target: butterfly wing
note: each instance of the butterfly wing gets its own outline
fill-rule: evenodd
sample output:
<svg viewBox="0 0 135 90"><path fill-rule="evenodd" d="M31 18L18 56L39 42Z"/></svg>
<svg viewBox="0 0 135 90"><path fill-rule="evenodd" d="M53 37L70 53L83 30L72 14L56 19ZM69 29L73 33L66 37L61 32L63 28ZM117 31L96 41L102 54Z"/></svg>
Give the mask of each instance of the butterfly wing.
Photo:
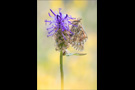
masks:
<svg viewBox="0 0 135 90"><path fill-rule="evenodd" d="M73 34L75 35L71 35L70 43L72 46L73 47L77 50L82 51L84 48L84 44L86 41L88 37L87 36L86 32L85 32L83 27L81 23L80 24L80 20L74 20L73 23L75 25L77 25L77 27L73 26L71 28L71 32L75 33Z"/></svg>

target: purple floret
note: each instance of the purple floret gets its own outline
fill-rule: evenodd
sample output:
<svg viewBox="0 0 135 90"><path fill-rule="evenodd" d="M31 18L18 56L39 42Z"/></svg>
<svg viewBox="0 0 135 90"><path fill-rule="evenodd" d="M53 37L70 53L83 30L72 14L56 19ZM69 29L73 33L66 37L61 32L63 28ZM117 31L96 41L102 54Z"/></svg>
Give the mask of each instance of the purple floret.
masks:
<svg viewBox="0 0 135 90"><path fill-rule="evenodd" d="M66 40L65 36L64 36L63 32L66 30L73 34L74 33L70 31L69 26L70 25L72 25L76 27L78 26L72 24L69 20L74 19L76 18L74 18L70 15L67 14L65 15L61 13L61 8L59 8L59 14L55 14L50 8L50 10L54 16L51 16L49 12L48 15L54 20L47 21L49 20L45 20L46 23L49 23L50 27L48 28L47 29L49 35L47 35L48 37L54 35L58 30L59 29L61 28L61 32L65 40Z"/></svg>

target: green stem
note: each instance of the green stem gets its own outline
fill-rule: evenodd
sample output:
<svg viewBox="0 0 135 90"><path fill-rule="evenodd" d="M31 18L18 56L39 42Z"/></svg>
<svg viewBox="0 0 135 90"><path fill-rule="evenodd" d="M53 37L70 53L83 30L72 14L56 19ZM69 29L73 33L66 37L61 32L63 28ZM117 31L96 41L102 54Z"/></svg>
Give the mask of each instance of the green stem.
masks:
<svg viewBox="0 0 135 90"><path fill-rule="evenodd" d="M61 78L61 90L65 89L64 88L64 79L63 66L63 54L61 50L60 55L60 66Z"/></svg>

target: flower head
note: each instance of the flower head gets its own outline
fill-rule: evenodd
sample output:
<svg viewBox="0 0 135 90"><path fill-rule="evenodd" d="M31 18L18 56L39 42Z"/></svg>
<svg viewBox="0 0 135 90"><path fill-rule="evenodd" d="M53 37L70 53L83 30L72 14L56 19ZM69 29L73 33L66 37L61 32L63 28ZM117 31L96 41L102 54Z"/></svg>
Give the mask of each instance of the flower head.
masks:
<svg viewBox="0 0 135 90"><path fill-rule="evenodd" d="M66 36L64 34L65 31L68 31L68 35L71 34L73 34L73 32L71 32L70 28L69 30L69 25L73 25L71 21L69 21L76 18L74 18L70 15L66 14L62 14L61 12L61 8L59 8L59 13L58 14L54 13L50 8L51 13L52 11L53 16L52 17L49 12L48 15L53 19L49 21L47 20L44 21L48 23L49 23L50 27L47 28L48 33L47 37L54 35L57 31L58 33L59 28L60 30L60 31L65 40L66 40Z"/></svg>

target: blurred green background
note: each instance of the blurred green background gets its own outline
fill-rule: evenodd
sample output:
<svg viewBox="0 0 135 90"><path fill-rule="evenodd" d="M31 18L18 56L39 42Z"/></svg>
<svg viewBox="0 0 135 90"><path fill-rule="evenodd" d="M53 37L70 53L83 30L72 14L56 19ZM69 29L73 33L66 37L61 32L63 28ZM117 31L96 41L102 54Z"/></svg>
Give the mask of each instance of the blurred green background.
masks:
<svg viewBox="0 0 135 90"><path fill-rule="evenodd" d="M48 16L49 9L51 9L54 11L58 12L60 7L61 9L62 7L62 13L68 14L75 18L79 17L82 18L82 23L85 30L88 36L88 40L87 41L84 45L84 51L80 52L82 53L87 53L87 55L83 56L72 56L68 57L64 56L64 63L63 61L64 67L64 88L70 90L75 89L79 89L81 90L86 89L93 90L97 90L97 1L95 0L80 0L82 1L76 0L37 0L37 88L38 90L43 89L47 89L45 90L52 89L60 89L61 82L60 81L60 70L59 57L60 53L57 51L55 51L54 41L52 37L47 37L47 32L46 28L47 28L44 21L47 19L48 20L52 19ZM70 46L69 51L75 53L81 53Z"/></svg>

